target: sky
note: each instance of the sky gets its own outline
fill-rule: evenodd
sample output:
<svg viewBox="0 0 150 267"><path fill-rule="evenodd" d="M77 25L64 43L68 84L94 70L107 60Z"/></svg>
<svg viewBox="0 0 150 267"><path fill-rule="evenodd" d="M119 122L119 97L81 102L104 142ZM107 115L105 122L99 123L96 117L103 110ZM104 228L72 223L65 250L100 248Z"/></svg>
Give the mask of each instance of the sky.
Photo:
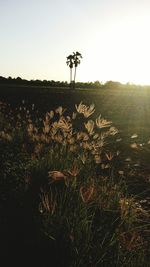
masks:
<svg viewBox="0 0 150 267"><path fill-rule="evenodd" d="M76 80L82 82L93 82L98 80L103 83L110 80L122 82L123 83L150 84L150 4L150 0L0 0L0 76L17 78L18 76L29 80L32 79L63 81L69 82L69 68L66 64L66 57L76 51L79 51L83 57L80 64L77 69L77 75Z"/></svg>

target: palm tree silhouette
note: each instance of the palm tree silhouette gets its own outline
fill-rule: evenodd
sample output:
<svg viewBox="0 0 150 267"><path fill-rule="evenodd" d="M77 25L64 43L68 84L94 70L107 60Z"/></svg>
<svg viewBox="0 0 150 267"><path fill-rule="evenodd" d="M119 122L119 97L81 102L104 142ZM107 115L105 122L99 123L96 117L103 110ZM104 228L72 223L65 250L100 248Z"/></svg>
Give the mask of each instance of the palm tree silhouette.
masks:
<svg viewBox="0 0 150 267"><path fill-rule="evenodd" d="M67 58L66 64L70 67L70 86L71 88L72 80L72 71L74 63L74 56L73 55L69 55Z"/></svg>
<svg viewBox="0 0 150 267"><path fill-rule="evenodd" d="M75 89L75 86L76 72L77 67L80 63L80 58L82 58L81 52L80 54L77 50L77 52L73 52L73 54L70 54L67 58L66 64L70 67L70 86L71 88L73 84L73 89ZM74 75L74 80L72 80L72 72L73 66L75 66Z"/></svg>
<svg viewBox="0 0 150 267"><path fill-rule="evenodd" d="M80 58L82 58L81 52L80 54L77 50L76 54L74 51L73 54L73 62L75 67L74 76L74 88L75 90L75 86L76 72L77 67L80 63Z"/></svg>

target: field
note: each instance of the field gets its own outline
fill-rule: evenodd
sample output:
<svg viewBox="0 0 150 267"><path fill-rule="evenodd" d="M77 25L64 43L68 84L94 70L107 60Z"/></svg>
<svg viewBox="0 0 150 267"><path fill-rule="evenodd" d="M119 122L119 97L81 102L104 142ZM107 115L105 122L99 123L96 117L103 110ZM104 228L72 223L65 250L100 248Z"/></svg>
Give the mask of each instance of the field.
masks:
<svg viewBox="0 0 150 267"><path fill-rule="evenodd" d="M30 107L33 102L39 111L39 112L43 113L51 109L62 105L70 110L72 109L74 105L82 101L88 104L94 103L96 108L96 113L106 117L110 119L115 123L117 127L120 127L120 131L124 132L124 136L128 136L134 132L137 132L140 136L141 140L145 140L149 135L149 127L150 123L149 119L150 109L150 92L145 89L131 89L127 90L103 89L96 90L92 89L76 89L76 91L72 91L68 89L58 88L50 88L42 87L44 88L34 87L22 87L16 88L14 85L13 87L1 86L0 89L0 97L5 100L9 102L13 107L17 107L22 104L22 100L25 100L26 107Z"/></svg>
<svg viewBox="0 0 150 267"><path fill-rule="evenodd" d="M137 162L143 162L144 165L148 161L149 155L144 160L141 154L130 149L130 145L135 141L142 146L146 146L148 149L148 142L150 139L150 121L149 117L150 113L150 91L147 89L143 90L139 89L119 90L102 90L77 89L75 92L68 89L59 88L35 87L5 87L7 86L0 88L0 94L2 101L9 103L13 109L19 109L21 106L24 107L32 112L32 104L35 105L36 114L39 116L43 116L46 112L61 106L67 109L68 113L74 109L75 105L80 103L81 101L88 105L94 103L95 107L95 117L101 114L106 119L112 121L114 126L116 126L119 131L118 138L122 139L119 144L119 150L122 146L122 156L128 157L131 151L135 153L133 160L136 158ZM138 136L134 139L130 138L135 134ZM146 168L148 168L147 164Z"/></svg>
<svg viewBox="0 0 150 267"><path fill-rule="evenodd" d="M149 195L150 189L150 168L149 164L150 152L150 91L137 89L130 90L108 89L95 90L83 89L70 90L65 88L29 87L1 86L0 91L1 110L0 114L1 118L0 131L1 169L0 173L1 177L1 230L4 252L10 251L14 245L13 256L16 260L18 253L24 257L26 251L27 258L31 257L35 264L35 257L37 262L41 262L41 266L96 267L102 266L127 267L149 267L150 237L149 213L150 201ZM55 124L57 134L53 133ZM47 259L50 265L46 265ZM60 106L66 110L61 110Z"/></svg>

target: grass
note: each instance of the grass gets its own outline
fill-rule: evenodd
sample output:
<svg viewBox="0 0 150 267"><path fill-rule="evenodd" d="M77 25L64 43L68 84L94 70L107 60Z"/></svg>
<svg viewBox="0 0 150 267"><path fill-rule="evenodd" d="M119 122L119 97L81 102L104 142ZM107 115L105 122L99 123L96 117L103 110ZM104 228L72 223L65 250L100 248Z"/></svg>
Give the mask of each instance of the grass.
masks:
<svg viewBox="0 0 150 267"><path fill-rule="evenodd" d="M28 258L31 252L33 261L45 266L47 261L53 266L84 267L112 266L117 267L126 266L149 267L149 248L150 234L148 200L149 186L148 172L149 152L148 136L149 124L147 117L149 112L148 100L149 92L132 91L128 92L115 90L111 91L91 92L79 90L73 93L63 90L61 94L52 90L50 95L45 92L40 92L40 98L33 93L29 96L24 88L24 95L18 94L16 98L12 95L6 96L6 91L2 93L2 100L7 101L10 105L1 102L0 142L1 156L0 184L1 207L1 225L2 239L4 250L10 252L14 246L15 253L20 253ZM79 102L82 97L83 103Z"/></svg>

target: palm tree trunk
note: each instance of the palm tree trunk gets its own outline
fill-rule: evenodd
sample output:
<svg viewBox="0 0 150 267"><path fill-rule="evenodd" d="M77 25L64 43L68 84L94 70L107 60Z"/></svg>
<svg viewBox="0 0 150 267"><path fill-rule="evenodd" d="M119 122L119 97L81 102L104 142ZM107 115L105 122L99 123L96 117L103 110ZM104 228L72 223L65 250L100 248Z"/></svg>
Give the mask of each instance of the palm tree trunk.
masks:
<svg viewBox="0 0 150 267"><path fill-rule="evenodd" d="M76 68L75 66L74 77L74 88L75 90L75 85L76 73Z"/></svg>
<svg viewBox="0 0 150 267"><path fill-rule="evenodd" d="M71 90L72 82L72 68L70 68L70 88Z"/></svg>
<svg viewBox="0 0 150 267"><path fill-rule="evenodd" d="M70 85L72 81L72 68L70 68Z"/></svg>

